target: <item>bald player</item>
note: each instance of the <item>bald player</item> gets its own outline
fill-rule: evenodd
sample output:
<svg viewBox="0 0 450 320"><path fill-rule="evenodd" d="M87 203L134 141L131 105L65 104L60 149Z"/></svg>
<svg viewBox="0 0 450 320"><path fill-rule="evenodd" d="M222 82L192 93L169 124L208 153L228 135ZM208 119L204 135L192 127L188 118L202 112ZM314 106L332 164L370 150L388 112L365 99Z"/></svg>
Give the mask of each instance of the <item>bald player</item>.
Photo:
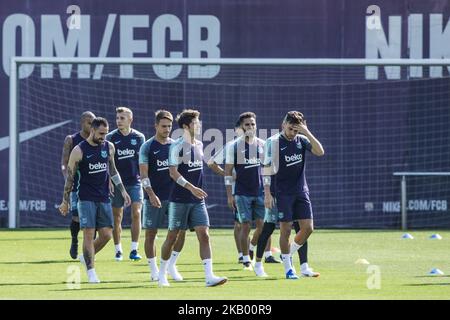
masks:
<svg viewBox="0 0 450 320"><path fill-rule="evenodd" d="M74 147L89 137L92 122L95 116L91 111L86 111L82 113L80 121L81 130L71 135L66 136L64 142L61 160L61 170L65 180L67 177L67 168L70 154ZM70 255L72 259L76 259L78 255L78 235L80 228L78 209L77 210L78 196L77 194L78 190L79 175L77 171L74 176L74 180L71 193L70 194L70 210L72 217L70 226L71 238Z"/></svg>

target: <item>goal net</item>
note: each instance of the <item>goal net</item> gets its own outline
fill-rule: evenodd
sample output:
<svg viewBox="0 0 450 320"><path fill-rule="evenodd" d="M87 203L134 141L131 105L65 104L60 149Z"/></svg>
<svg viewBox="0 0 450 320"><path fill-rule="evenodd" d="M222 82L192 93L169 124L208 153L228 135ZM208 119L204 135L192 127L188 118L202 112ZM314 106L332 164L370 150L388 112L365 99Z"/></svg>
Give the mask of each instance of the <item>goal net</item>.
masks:
<svg viewBox="0 0 450 320"><path fill-rule="evenodd" d="M72 60L70 64L54 64L30 61L18 64L17 95L16 102L19 164L13 175L17 172L17 220L21 227L40 226L67 226L69 217L61 217L55 207L61 201L64 182L60 167L63 138L80 130L79 119L82 112L88 110L108 119L112 131L115 127L115 106L129 106L134 112L133 127L145 134L147 139L153 135L154 112L164 107L175 115L185 108L196 108L201 112L202 136L206 157L227 141L226 129L231 130L240 112L251 111L256 112L259 136L264 139L280 129L283 116L290 110L299 110L304 114L309 128L324 146L326 156L318 158L308 153L306 160L306 175L310 191L316 228L399 228L401 224L400 179L394 172L450 172L450 79L446 67L432 66L366 66L363 60L353 65L337 61L332 64L316 62L284 65L282 60L258 63L241 61L233 64L217 62L213 65L172 64L138 63L117 59L114 63L105 58L104 65ZM408 226L413 228L434 227L450 227L450 176L413 178L408 181ZM205 165L205 189L209 195L207 202L212 227L224 227L233 225L233 215L227 207L225 189L222 178L214 175ZM441 75L430 72L430 68L441 68ZM124 225L129 224L129 215L125 214Z"/></svg>

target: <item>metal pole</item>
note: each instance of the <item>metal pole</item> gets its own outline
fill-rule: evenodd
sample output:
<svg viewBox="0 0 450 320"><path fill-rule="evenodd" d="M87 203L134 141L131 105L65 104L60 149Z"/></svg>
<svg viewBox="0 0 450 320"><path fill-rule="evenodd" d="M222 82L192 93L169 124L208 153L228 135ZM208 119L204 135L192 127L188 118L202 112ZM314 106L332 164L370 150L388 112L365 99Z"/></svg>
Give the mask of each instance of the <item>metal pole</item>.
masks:
<svg viewBox="0 0 450 320"><path fill-rule="evenodd" d="M9 134L10 138L9 149L9 205L9 217L8 226L11 230L17 227L17 206L18 202L17 181L18 165L17 167L18 153L18 139L17 116L17 82L18 70L16 61L12 57L11 61L10 76L10 97L9 120Z"/></svg>
<svg viewBox="0 0 450 320"><path fill-rule="evenodd" d="M407 176L403 175L401 181L401 214L402 226L402 230L407 230L407 204L406 185L406 177Z"/></svg>

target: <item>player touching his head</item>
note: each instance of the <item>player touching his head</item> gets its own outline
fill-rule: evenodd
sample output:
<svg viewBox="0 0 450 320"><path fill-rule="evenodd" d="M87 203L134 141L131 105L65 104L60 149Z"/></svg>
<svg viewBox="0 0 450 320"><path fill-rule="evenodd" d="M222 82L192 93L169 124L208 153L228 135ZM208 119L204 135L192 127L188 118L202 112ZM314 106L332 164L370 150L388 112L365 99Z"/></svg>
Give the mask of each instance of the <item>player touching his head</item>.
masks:
<svg viewBox="0 0 450 320"><path fill-rule="evenodd" d="M282 132L271 137L266 141L265 148L263 181L265 192L265 206L270 215L278 214L280 224L280 246L285 273L287 279L299 279L293 270L291 257L306 241L313 231L313 215L305 173L305 161L306 149L317 156L323 156L324 150L321 144L308 129L302 113L295 111L290 111L285 116L282 125ZM300 229L290 247L289 240L293 221L298 221ZM255 269L261 267L255 265Z"/></svg>
<svg viewBox="0 0 450 320"><path fill-rule="evenodd" d="M145 251L150 269L151 277L151 281L158 281L158 277L159 271L157 265L155 239L159 228L163 227L165 218L168 214L169 200L170 191L174 182L171 178L169 172L169 150L173 140L169 137L172 129L173 117L171 113L165 110L158 110L155 114L155 135L143 144L141 148L139 162L142 184L145 191L145 196L143 214L143 228L146 229L145 238ZM175 281L181 281L183 278L176 268L176 262L184 245L185 237L185 230L180 230L173 247L168 264L168 272Z"/></svg>

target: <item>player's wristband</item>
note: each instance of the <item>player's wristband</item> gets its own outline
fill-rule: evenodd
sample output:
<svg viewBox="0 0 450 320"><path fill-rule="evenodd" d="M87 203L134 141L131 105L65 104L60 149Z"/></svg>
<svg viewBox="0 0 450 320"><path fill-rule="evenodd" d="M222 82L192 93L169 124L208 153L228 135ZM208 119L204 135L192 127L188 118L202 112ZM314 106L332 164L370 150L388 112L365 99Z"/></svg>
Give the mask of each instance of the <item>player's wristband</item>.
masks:
<svg viewBox="0 0 450 320"><path fill-rule="evenodd" d="M271 176L263 176L263 185L266 186L270 186L271 184Z"/></svg>
<svg viewBox="0 0 450 320"><path fill-rule="evenodd" d="M112 175L111 179L113 183L117 186L122 183L122 182L121 178L119 174L117 174L113 176Z"/></svg>
<svg viewBox="0 0 450 320"><path fill-rule="evenodd" d="M230 185L230 187L233 183L233 177L231 176L225 176L224 178L224 182L226 186Z"/></svg>
<svg viewBox="0 0 450 320"><path fill-rule="evenodd" d="M142 185L144 189L150 188L152 187L151 184L150 180L147 176L147 178L142 179Z"/></svg>
<svg viewBox="0 0 450 320"><path fill-rule="evenodd" d="M182 176L181 176L177 179L176 183L183 187L185 187L185 185L189 182Z"/></svg>

